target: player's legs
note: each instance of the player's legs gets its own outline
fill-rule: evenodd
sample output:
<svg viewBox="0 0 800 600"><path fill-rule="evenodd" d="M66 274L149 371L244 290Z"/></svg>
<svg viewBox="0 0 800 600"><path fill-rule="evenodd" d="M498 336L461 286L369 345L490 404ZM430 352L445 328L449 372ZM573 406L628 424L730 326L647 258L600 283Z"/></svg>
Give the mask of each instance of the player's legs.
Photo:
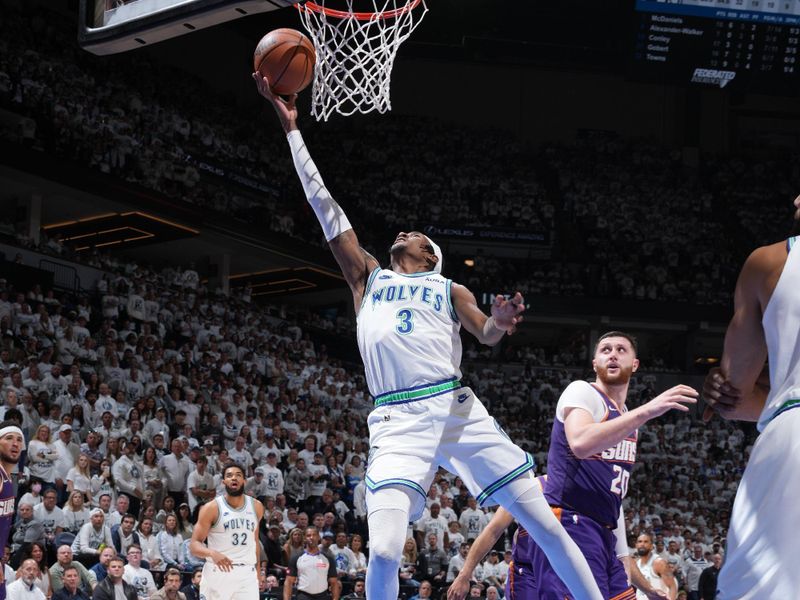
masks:
<svg viewBox="0 0 800 600"><path fill-rule="evenodd" d="M440 464L460 476L480 504L498 503L511 512L546 553L556 571L565 582L578 600L602 598L585 558L555 517L532 475L533 459L512 442L469 389L463 388L442 397L432 407L433 416L446 424L442 432L438 458ZM541 583L537 582L541 594Z"/></svg>
<svg viewBox="0 0 800 600"><path fill-rule="evenodd" d="M244 566L240 567L235 567L233 573L236 579L235 591L228 596L232 600L251 600L259 597L259 593L258 574L255 566Z"/></svg>
<svg viewBox="0 0 800 600"><path fill-rule="evenodd" d="M410 520L414 521L420 518L425 507L426 495L438 467L435 459L438 442L437 430L441 427L432 421L426 402L414 402L408 404L381 406L370 413L368 420L370 435L370 450L365 478L368 491L366 500L369 513L381 508L394 508L393 494L374 494L377 490L396 487L410 492L411 503L408 507Z"/></svg>
<svg viewBox="0 0 800 600"><path fill-rule="evenodd" d="M369 512L368 517L370 554L366 579L366 595L368 600L396 600L399 592L399 579L398 575L409 518L409 511L413 501L417 501L417 492L408 488L396 487L384 487L368 494L368 508Z"/></svg>
<svg viewBox="0 0 800 600"><path fill-rule="evenodd" d="M737 491L728 532L726 557L718 580L718 600L759 600L763 598L795 598L800 587L800 571L794 564L797 547L794 532L800 530L800 503L796 500L800 494L800 435L800 409L792 409L778 417L764 429L754 445L748 464Z"/></svg>
<svg viewBox="0 0 800 600"><path fill-rule="evenodd" d="M616 555L615 539L613 533L590 519L569 511L554 508L554 512L570 538L577 543L586 559L603 596L612 600L636 600L636 592L630 585L622 562ZM542 581L541 587L543 592L537 596L538 600L561 600L574 597L552 567L545 553L537 546L533 544L531 558L532 562L533 580Z"/></svg>
<svg viewBox="0 0 800 600"><path fill-rule="evenodd" d="M208 563L204 565L200 588L200 596L207 600L251 600L259 597L258 575L255 566L234 565L231 571L226 572Z"/></svg>
<svg viewBox="0 0 800 600"><path fill-rule="evenodd" d="M204 565L199 591L200 596L207 600L222 600L228 596L225 592L225 573L208 561Z"/></svg>
<svg viewBox="0 0 800 600"><path fill-rule="evenodd" d="M577 600L595 599L602 600L603 596L600 591L587 562L577 544L573 541L559 522L530 473L527 473L504 486L494 494L494 499L510 512L530 534L537 545L546 555L558 578L566 584L573 598ZM541 579L537 570L535 575L540 598L546 598L547 582Z"/></svg>

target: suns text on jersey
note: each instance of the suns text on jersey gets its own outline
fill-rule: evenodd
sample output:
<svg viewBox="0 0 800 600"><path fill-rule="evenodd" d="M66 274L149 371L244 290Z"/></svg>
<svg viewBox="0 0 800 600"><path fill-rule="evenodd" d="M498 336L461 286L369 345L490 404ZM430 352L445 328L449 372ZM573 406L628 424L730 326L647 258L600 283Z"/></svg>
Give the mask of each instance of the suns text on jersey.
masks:
<svg viewBox="0 0 800 600"><path fill-rule="evenodd" d="M607 449L601 454L601 458L608 461L635 463L637 451L637 444L636 440L625 439L620 442L614 447Z"/></svg>
<svg viewBox="0 0 800 600"><path fill-rule="evenodd" d="M0 500L0 516L6 516L14 514L15 499L13 498L6 499Z"/></svg>
<svg viewBox="0 0 800 600"><path fill-rule="evenodd" d="M431 287L419 285L398 284L396 285L390 285L371 293L371 300L373 307L377 304L384 302L405 302L417 300L425 304L432 306L434 310L441 312L444 305L444 295L441 293L436 293Z"/></svg>

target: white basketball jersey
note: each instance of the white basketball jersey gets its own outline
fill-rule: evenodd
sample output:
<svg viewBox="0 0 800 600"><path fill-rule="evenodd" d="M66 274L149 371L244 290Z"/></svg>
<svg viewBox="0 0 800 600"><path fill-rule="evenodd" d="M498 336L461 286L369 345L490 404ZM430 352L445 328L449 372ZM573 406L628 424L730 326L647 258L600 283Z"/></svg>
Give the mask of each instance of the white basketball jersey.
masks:
<svg viewBox="0 0 800 600"><path fill-rule="evenodd" d="M800 236L788 240L789 252L784 268L764 313L762 322L768 349L771 389L758 423L758 430L763 430L771 419L781 410L792 406L791 400L800 403L800 242Z"/></svg>
<svg viewBox="0 0 800 600"><path fill-rule="evenodd" d="M258 519L252 497L244 495L245 503L240 509L235 509L229 506L225 500L224 496L217 496L215 500L219 512L216 520L210 529L207 538L207 544L209 548L220 552L229 558L236 565L256 565L256 553L255 549Z"/></svg>
<svg viewBox="0 0 800 600"><path fill-rule="evenodd" d="M386 269L376 268L369 277L357 321L359 349L364 363L369 390L373 396L461 378L460 366L462 350L459 333L460 325L451 300L451 281L434 272L403 274Z"/></svg>

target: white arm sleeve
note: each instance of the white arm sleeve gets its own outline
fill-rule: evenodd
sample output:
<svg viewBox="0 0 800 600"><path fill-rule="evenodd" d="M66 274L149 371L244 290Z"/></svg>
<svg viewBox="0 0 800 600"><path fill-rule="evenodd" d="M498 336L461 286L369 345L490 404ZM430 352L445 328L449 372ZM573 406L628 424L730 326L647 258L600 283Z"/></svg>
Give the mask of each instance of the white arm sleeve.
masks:
<svg viewBox="0 0 800 600"><path fill-rule="evenodd" d="M329 193L306 147L299 130L293 130L286 135L289 143L295 168L304 190L308 202L313 209L322 227L326 240L329 241L340 235L352 227L342 209Z"/></svg>
<svg viewBox="0 0 800 600"><path fill-rule="evenodd" d="M625 556L629 556L630 552L627 542L625 521L623 511L621 506L617 526L615 530L616 540L616 555L619 559Z"/></svg>
<svg viewBox="0 0 800 600"><path fill-rule="evenodd" d="M585 410L592 415L594 422L601 422L605 416L606 410L606 406L599 392L587 382L583 381L576 381L569 384L559 399L556 410L556 417L562 424L565 420L565 411L569 408L580 408Z"/></svg>

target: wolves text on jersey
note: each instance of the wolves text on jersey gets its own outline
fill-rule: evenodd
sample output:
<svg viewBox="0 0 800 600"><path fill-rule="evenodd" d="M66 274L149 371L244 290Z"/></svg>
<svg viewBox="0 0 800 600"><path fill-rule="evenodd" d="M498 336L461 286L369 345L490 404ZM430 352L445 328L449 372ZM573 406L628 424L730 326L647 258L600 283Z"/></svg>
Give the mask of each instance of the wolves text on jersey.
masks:
<svg viewBox="0 0 800 600"><path fill-rule="evenodd" d="M244 529L248 531L254 531L256 526L256 522L250 519L244 518L230 518L223 523L223 527L225 531L233 530Z"/></svg>
<svg viewBox="0 0 800 600"><path fill-rule="evenodd" d="M425 304L432 306L434 310L441 312L444 305L444 295L441 293L436 293L431 287L419 285L401 284L390 285L371 293L371 301L373 306L385 302L404 302L418 300Z"/></svg>

